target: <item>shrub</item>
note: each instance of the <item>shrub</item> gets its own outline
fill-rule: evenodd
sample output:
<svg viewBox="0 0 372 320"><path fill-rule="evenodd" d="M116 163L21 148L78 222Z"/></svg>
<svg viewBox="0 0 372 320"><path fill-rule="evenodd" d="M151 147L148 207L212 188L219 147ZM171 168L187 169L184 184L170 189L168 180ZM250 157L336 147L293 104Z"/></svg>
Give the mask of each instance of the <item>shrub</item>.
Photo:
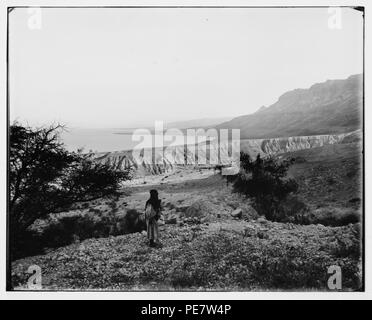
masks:
<svg viewBox="0 0 372 320"><path fill-rule="evenodd" d="M326 207L322 207L324 208L319 208L310 212L310 211L305 215L304 219L307 223L312 224L322 224L328 226L340 226L347 225L350 223L356 223L360 221L361 215L358 211L350 208Z"/></svg>
<svg viewBox="0 0 372 320"><path fill-rule="evenodd" d="M193 203L188 207L187 208L184 213L185 217L193 218L206 216L212 213L212 211L210 203L207 201L203 201L199 200Z"/></svg>
<svg viewBox="0 0 372 320"><path fill-rule="evenodd" d="M334 243L330 244L330 251L334 256L344 258L350 257L358 260L361 256L361 228L360 224L354 224L348 226L351 232L346 232L343 230L338 230L335 235L335 239L336 239Z"/></svg>
<svg viewBox="0 0 372 320"><path fill-rule="evenodd" d="M300 200L299 198L292 194L290 194L282 201L280 203L277 209L277 213L276 218L277 221L294 223L303 224L308 224L309 222L307 218L307 214L309 210L305 203Z"/></svg>
<svg viewBox="0 0 372 320"><path fill-rule="evenodd" d="M145 230L145 224L140 221L138 212L132 209L121 215L113 213L97 215L93 214L89 214L81 216L69 217L70 218L65 217L58 221L55 226L52 225L45 230L43 235L50 233L56 244L58 246L64 245L64 241L56 241L54 229L62 229L66 237L66 242L71 243L74 235L78 236L80 240L82 240L95 237L95 238L113 236Z"/></svg>
<svg viewBox="0 0 372 320"><path fill-rule="evenodd" d="M138 232L146 229L146 224L144 220L145 219L141 219L141 213L134 209L129 209L127 212L126 216L125 225L125 232L127 233Z"/></svg>
<svg viewBox="0 0 372 320"><path fill-rule="evenodd" d="M56 219L50 220L45 228L39 232L28 230L21 239L22 250L13 252L15 260L26 256L35 255L43 253L45 248L55 248L68 245L78 240L84 240L90 238L99 238L119 235L146 230L146 223L140 219L140 213L132 209L122 214L114 213L101 213L91 212L82 215L66 216Z"/></svg>
<svg viewBox="0 0 372 320"><path fill-rule="evenodd" d="M43 253L43 250L45 246L42 238L41 236L37 231L27 229L22 235L23 236L18 238L18 246L14 247L12 253L12 259L17 259L22 258L26 256L32 256L37 255Z"/></svg>
<svg viewBox="0 0 372 320"><path fill-rule="evenodd" d="M295 206L291 205L291 210L286 210L290 202L286 202L288 195L292 194L297 191L298 185L295 180L286 178L287 171L290 165L294 161L290 160L285 160L279 161L271 157L262 160L259 154L254 162L248 154L242 153L240 159L240 172L234 178L233 183L234 191L241 193L254 199L254 206L258 213L264 215L268 220L279 221L296 221L296 216L299 212L295 209L302 211L305 210L305 205L298 200L295 201ZM293 195L290 200L293 202L295 198Z"/></svg>

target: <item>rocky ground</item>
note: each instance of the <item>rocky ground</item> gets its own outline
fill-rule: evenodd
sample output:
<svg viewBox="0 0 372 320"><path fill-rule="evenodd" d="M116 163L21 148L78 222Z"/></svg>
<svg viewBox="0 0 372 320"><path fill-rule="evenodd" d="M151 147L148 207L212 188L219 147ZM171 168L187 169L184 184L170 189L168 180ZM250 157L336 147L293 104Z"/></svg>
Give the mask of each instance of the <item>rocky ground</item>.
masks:
<svg viewBox="0 0 372 320"><path fill-rule="evenodd" d="M146 236L143 232L114 237L88 240L58 249L45 255L20 260L14 263L12 272L17 280L21 282L15 289L24 289L25 271L31 264L41 266L43 289L55 289L76 290L80 289L149 290L246 290L289 289L308 290L315 289L326 290L327 268L335 263L345 269L344 290L358 290L359 263L355 259L338 254L338 237L346 234L351 242L357 227L326 228L320 225L300 226L269 222L263 219L251 221L228 221L199 224L188 224L184 226L166 225L160 228L162 247L154 249L147 246Z"/></svg>
<svg viewBox="0 0 372 320"><path fill-rule="evenodd" d="M332 228L319 225L305 226L271 222L257 215L253 208L229 190L219 176L210 177L176 185L171 183L157 186L164 205L163 215L160 228L162 248L148 248L145 232L106 238L90 239L54 250L44 255L26 258L14 262L12 266L13 282L15 289L27 289L26 282L29 276L26 272L30 265L37 265L41 267L43 289L142 290L255 290L281 289L308 290L314 289L326 290L327 268L335 263L344 267L344 290L357 290L359 286L360 262L358 256L359 224ZM155 186L148 185L133 187L129 196L123 197L123 205L140 209L147 197L148 189Z"/></svg>
<svg viewBox="0 0 372 320"><path fill-rule="evenodd" d="M44 290L240 290L327 290L328 266L337 265L342 269L343 290L359 290L361 286L361 261L360 257L361 229L360 223L337 227L329 227L319 224L305 225L271 222L258 215L248 200L233 192L222 177L211 170L178 169L161 175L139 178L126 184L120 197L114 201L98 200L61 215L86 214L90 212L122 214L132 208L142 213L151 188L156 188L162 201L163 210L160 225L161 246L153 249L148 246L145 231L122 235L82 240L77 239L72 245L48 250L46 254L20 259L12 263L12 283L15 290L27 290L28 268L31 264L40 266L42 273L42 285ZM307 155L307 160L293 169L291 174L304 177L302 183L315 179L306 168L313 160ZM351 175L346 172L341 181L345 186ZM305 187L304 199L309 196ZM301 164L306 169L301 171ZM353 194L348 196L355 199Z"/></svg>

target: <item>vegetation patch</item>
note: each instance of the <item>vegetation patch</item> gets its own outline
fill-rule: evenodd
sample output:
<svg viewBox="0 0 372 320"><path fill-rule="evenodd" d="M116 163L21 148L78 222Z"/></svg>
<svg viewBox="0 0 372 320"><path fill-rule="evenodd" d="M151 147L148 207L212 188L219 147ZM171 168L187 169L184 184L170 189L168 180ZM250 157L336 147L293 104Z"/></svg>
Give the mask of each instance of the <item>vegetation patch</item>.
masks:
<svg viewBox="0 0 372 320"><path fill-rule="evenodd" d="M25 285L24 274L30 264L38 264L42 269L45 289L55 286L59 288L130 290L134 289L199 290L322 290L327 291L328 267L336 264L342 268L342 290L361 290L360 225L330 228L321 226L298 226L294 229L289 229L289 224L267 222L263 228L260 223L251 223L240 221L229 224L231 230L201 227L197 228L189 227L177 228L170 226L162 229L162 240L163 246L160 250L146 247L146 236L139 233L107 238L92 239L57 250L46 255L19 260L13 263L13 285L17 287ZM267 235L263 237L256 235L248 236L237 231L242 225L259 230ZM190 233L194 234L191 241L186 241Z"/></svg>

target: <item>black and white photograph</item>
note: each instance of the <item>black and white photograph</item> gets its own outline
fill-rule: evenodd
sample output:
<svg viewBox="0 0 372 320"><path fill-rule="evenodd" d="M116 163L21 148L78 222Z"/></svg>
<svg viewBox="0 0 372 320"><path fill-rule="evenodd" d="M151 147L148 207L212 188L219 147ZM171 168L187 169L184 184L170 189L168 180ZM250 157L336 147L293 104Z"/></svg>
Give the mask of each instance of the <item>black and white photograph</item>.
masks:
<svg viewBox="0 0 372 320"><path fill-rule="evenodd" d="M6 204L6 290L16 292L156 292L208 292L332 292L365 292L365 189L364 182L365 10L364 6L134 6L99 6L7 6L6 117L7 142L3 149L7 167Z"/></svg>

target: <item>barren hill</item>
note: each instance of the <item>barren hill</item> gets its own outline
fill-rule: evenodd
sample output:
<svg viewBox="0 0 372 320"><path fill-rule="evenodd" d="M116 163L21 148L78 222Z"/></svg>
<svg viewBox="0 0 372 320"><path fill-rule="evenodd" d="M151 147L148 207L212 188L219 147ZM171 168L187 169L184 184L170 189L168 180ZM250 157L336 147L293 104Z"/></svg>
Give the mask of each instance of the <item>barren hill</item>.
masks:
<svg viewBox="0 0 372 320"><path fill-rule="evenodd" d="M361 123L363 100L363 76L360 74L353 75L344 80L331 80L321 83L315 84L308 89L296 89L283 94L275 104L265 108L261 108L253 114L241 116L221 124L216 128L241 129L241 138L264 138L297 136L327 134L334 134L353 131L361 128Z"/></svg>

